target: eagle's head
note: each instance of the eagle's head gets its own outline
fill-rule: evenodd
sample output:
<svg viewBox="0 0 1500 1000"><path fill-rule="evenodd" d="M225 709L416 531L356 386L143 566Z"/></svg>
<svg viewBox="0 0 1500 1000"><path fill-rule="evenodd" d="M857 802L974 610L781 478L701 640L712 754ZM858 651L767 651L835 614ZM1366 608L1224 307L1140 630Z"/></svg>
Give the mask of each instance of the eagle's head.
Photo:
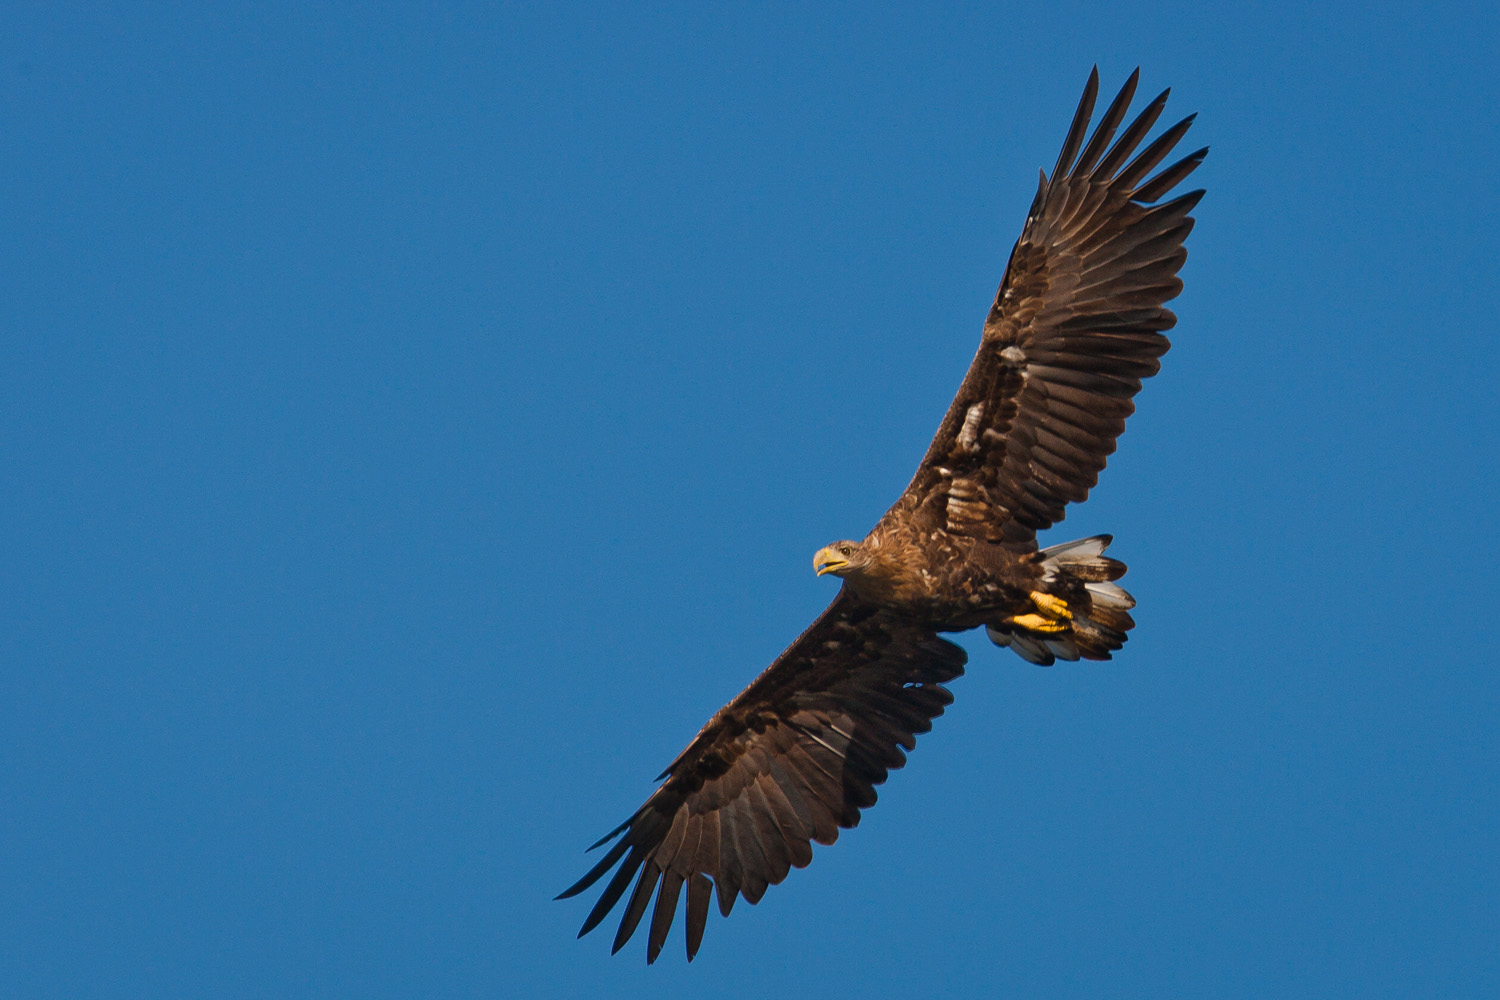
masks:
<svg viewBox="0 0 1500 1000"><path fill-rule="evenodd" d="M814 557L815 572L820 576L829 573L842 577L858 571L869 565L869 560L862 548L862 543L843 539L818 550Z"/></svg>

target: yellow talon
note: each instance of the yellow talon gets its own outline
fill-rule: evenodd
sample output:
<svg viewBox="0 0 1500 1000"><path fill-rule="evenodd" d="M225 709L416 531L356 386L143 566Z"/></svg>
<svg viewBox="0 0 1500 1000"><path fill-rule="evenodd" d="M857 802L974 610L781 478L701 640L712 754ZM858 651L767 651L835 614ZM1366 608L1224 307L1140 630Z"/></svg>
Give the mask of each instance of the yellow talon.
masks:
<svg viewBox="0 0 1500 1000"><path fill-rule="evenodd" d="M1064 631L1068 627L1061 622L1035 614L1024 614L1026 615L1015 616L1009 619L1010 624L1023 628L1029 631L1050 634Z"/></svg>
<svg viewBox="0 0 1500 1000"><path fill-rule="evenodd" d="M1052 595L1041 592L1031 592L1029 596L1038 608L1049 617L1053 619L1069 619L1073 617L1065 601Z"/></svg>

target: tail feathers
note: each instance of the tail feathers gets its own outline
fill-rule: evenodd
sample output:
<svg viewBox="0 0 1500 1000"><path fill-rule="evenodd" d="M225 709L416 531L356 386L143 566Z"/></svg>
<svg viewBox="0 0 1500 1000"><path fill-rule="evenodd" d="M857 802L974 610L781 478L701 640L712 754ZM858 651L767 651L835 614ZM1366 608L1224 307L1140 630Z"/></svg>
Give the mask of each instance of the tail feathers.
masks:
<svg viewBox="0 0 1500 1000"><path fill-rule="evenodd" d="M1123 576L1127 569L1126 564L1102 555L1113 540L1112 536L1105 534L1061 544L1041 550L1036 557L1044 570L1044 584L1065 575L1078 580L1093 582L1104 582L1116 580Z"/></svg>
<svg viewBox="0 0 1500 1000"><path fill-rule="evenodd" d="M1027 631L1022 626L1004 625L986 625L987 636L998 646L1010 648L1027 661L1041 665L1051 665L1058 659L1076 661L1082 657L1082 651L1077 642L1065 633L1045 636Z"/></svg>
<svg viewBox="0 0 1500 1000"><path fill-rule="evenodd" d="M1136 605L1130 594L1113 582L1126 574L1126 564L1102 555L1113 538L1107 534L1048 547L1036 555L1044 572L1033 599L1038 613L1023 613L987 626L988 637L999 646L1010 648L1029 662L1049 666L1057 660L1108 660L1122 646L1135 622L1128 611Z"/></svg>

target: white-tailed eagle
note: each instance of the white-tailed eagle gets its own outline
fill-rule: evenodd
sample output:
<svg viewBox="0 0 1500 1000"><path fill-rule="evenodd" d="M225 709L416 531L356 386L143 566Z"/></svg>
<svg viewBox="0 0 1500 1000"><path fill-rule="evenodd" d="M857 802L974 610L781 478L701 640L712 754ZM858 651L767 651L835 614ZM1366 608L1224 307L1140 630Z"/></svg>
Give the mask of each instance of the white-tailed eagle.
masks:
<svg viewBox="0 0 1500 1000"><path fill-rule="evenodd" d="M1143 379L1157 373L1176 316L1164 306L1183 288L1178 276L1201 189L1168 198L1208 152L1202 148L1155 172L1190 128L1190 115L1141 148L1168 99L1165 91L1120 131L1136 88L1137 70L1088 134L1098 89L1097 70L1092 73L1053 171L1040 184L983 329L979 350L909 487L862 541L840 541L817 551L815 571L842 577L843 587L825 612L766 670L715 715L661 776L665 780L637 811L594 847L619 837L601 860L559 898L577 895L618 865L579 933L594 929L623 897L627 900L613 949L629 940L655 897L648 933L647 961L657 959L685 888L687 958L700 947L712 896L725 916L740 895L754 905L768 888L812 860L812 843L830 844L876 801L876 790L953 698L942 685L962 674L967 654L938 634L985 627L990 638L1034 663L1110 658L1132 627L1133 599L1116 583L1127 567L1103 554L1111 538L1100 536L1039 550L1035 533L1062 520L1066 503L1084 501L1113 450Z"/></svg>

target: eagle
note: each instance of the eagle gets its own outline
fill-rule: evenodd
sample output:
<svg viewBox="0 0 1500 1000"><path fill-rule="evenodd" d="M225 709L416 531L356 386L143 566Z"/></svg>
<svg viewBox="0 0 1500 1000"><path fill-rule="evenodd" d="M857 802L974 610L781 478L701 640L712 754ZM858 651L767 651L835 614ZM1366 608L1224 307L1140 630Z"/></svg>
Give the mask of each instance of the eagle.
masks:
<svg viewBox="0 0 1500 1000"><path fill-rule="evenodd" d="M618 866L581 926L580 937L597 927L623 897L627 900L612 947L615 953L633 936L654 896L647 943L648 964L659 956L685 888L687 958L698 953L712 900L726 918L740 895L755 905L769 887L812 861L812 843L829 845L876 802L876 790L953 699L944 684L963 674L967 653L939 635L983 627L991 640L1035 664L1110 659L1132 629L1134 600L1118 583L1127 566L1105 555L1109 534L1039 549L1037 533L1063 519L1066 503L1084 501L1113 450L1144 379L1158 372L1176 316L1164 306L1181 292L1180 270L1201 189L1167 197L1205 159L1206 146L1155 172L1194 121L1190 115L1141 146L1163 111L1170 91L1159 94L1120 132L1137 87L1137 68L1089 134L1098 91L1098 67L1092 71L1050 177L1045 170L984 325L978 352L907 489L862 540L835 541L814 554L814 571L842 578L842 587L827 609L751 684L715 714L658 779L662 783L628 819L589 849L615 843L560 899L578 895Z"/></svg>

